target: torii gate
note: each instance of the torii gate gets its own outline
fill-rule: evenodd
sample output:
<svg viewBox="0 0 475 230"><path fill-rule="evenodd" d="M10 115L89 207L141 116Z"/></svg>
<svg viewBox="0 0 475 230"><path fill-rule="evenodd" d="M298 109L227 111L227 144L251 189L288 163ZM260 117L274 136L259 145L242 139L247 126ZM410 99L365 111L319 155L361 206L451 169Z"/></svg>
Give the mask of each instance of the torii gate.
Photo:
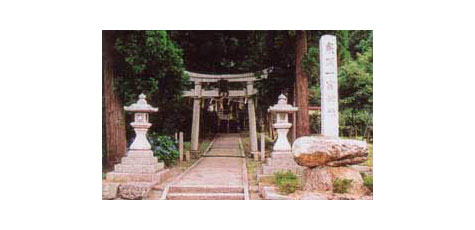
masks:
<svg viewBox="0 0 475 230"><path fill-rule="evenodd" d="M267 78L267 77L271 70L269 68L255 73L233 74L223 74L217 75L203 74L185 71L190 77L190 80L194 82L194 89L184 92L184 97L191 97L194 99L193 110L193 118L191 140L191 152L195 157L199 152L198 145L199 141L200 117L200 106L202 98L210 98L221 97L220 93L218 89L212 90L202 90L202 83L216 83L224 81L229 82L246 82L246 88L239 90L230 90L225 97L243 97L247 98L249 123L251 155L258 156L257 136L256 125L255 105L251 97L257 93L257 89L254 89L253 83L256 81ZM263 74L258 78L259 73Z"/></svg>

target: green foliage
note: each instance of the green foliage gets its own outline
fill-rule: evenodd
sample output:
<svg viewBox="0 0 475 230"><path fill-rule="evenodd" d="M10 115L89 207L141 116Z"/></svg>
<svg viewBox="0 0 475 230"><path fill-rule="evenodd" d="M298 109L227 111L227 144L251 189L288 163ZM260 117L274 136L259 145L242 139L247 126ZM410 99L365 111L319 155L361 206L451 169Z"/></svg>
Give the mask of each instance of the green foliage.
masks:
<svg viewBox="0 0 475 230"><path fill-rule="evenodd" d="M310 123L311 133L315 133L319 134L321 131L321 114L320 112L316 112L316 113L310 115Z"/></svg>
<svg viewBox="0 0 475 230"><path fill-rule="evenodd" d="M373 124L372 114L366 110L353 110L347 109L340 112L339 117L339 122L342 136L349 136L351 137L356 136L360 136L364 135L365 131L368 126L372 126Z"/></svg>
<svg viewBox="0 0 475 230"><path fill-rule="evenodd" d="M321 99L320 88L319 84L315 82L316 83L311 83L314 84L310 86L309 91L309 97L310 97L309 101L309 105L314 106L319 106L321 102Z"/></svg>
<svg viewBox="0 0 475 230"><path fill-rule="evenodd" d="M348 179L344 179L336 178L333 182L333 192L336 193L347 193L352 184L353 180Z"/></svg>
<svg viewBox="0 0 475 230"><path fill-rule="evenodd" d="M102 180L106 179L106 173L102 172Z"/></svg>
<svg viewBox="0 0 475 230"><path fill-rule="evenodd" d="M269 54L266 52L267 46L268 31L171 31L170 35L184 51L184 57L186 61L186 66L188 70L207 73L239 73L259 70L268 67L264 64Z"/></svg>
<svg viewBox="0 0 475 230"><path fill-rule="evenodd" d="M265 149L266 151L272 149L274 143L272 139L270 139L266 134L265 136ZM257 140L258 140L259 152L261 148L261 135L258 135ZM247 137L246 137L247 139L249 138Z"/></svg>
<svg viewBox="0 0 475 230"><path fill-rule="evenodd" d="M295 190L299 188L300 184L299 177L298 179L297 175L290 171L285 171L287 172L278 172L274 173L276 185L278 186L280 192L284 194L287 194L295 192Z"/></svg>
<svg viewBox="0 0 475 230"><path fill-rule="evenodd" d="M373 165L373 145L371 142L369 145L369 153L368 158L366 162L363 164L366 166L372 167Z"/></svg>
<svg viewBox="0 0 475 230"><path fill-rule="evenodd" d="M293 100L293 89L295 78L295 31L121 31L117 33L115 46L119 62L114 67L117 73L116 86L125 105L137 101L137 95L143 92L147 95L149 103L174 116L151 116L151 131L169 135L179 130L191 130L191 102L180 97L182 91L191 85L183 71L185 68L191 71L203 73L239 73L256 71L273 66L273 71L267 79L254 83L258 91L256 98L257 117L267 119L267 108L275 103L279 93L286 93L291 104ZM358 113L363 110L372 116L372 80L373 74L372 53L373 35L372 31L307 31L308 50L303 59L304 69L309 77L309 95L310 105L320 106L319 57L319 38L325 34L337 35L338 48L340 112L353 114L352 116L344 116L346 123L361 129ZM208 126L207 119L200 119L203 128ZM230 88L242 88L246 85L234 84ZM128 125L128 137L134 134Z"/></svg>
<svg viewBox="0 0 475 230"><path fill-rule="evenodd" d="M199 147L198 148L200 153L203 154L204 154L208 147L210 146L211 142L207 140L205 140L199 143Z"/></svg>
<svg viewBox="0 0 475 230"><path fill-rule="evenodd" d="M311 46L308 50L308 51L304 56L302 65L303 63L304 70L308 76L312 79L318 79L319 73L319 53L318 48Z"/></svg>
<svg viewBox="0 0 475 230"><path fill-rule="evenodd" d="M169 136L159 135L155 133L151 133L149 136L149 140L152 146L152 151L153 149L154 154L158 159L164 162L166 166L171 166L176 164L179 157L179 152L176 145L177 145L176 141L172 140Z"/></svg>
<svg viewBox="0 0 475 230"><path fill-rule="evenodd" d="M253 159L248 158L246 161L247 175L254 177L256 176L257 171L259 164L259 162L257 161L251 160ZM256 180L249 180L249 183L256 186L258 185L258 181Z"/></svg>
<svg viewBox="0 0 475 230"><path fill-rule="evenodd" d="M363 136L367 127L373 124L372 118L372 114L365 110L352 112L351 110L345 110L339 113L340 136L348 137ZM316 134L320 134L321 128L321 115L320 111L310 115L310 122L311 132Z"/></svg>
<svg viewBox="0 0 475 230"><path fill-rule="evenodd" d="M345 62L339 67L339 88L340 122L341 132L343 136L347 136L364 135L367 128L373 125L372 119L373 107L373 63L372 40L372 31L351 31L349 36L348 47L349 52L355 54L349 58L345 58Z"/></svg>
<svg viewBox="0 0 475 230"><path fill-rule="evenodd" d="M188 142L184 142L184 150L186 153L187 149L188 151L191 150L191 142L187 141Z"/></svg>
<svg viewBox="0 0 475 230"><path fill-rule="evenodd" d="M356 31L352 31L350 35L350 51L355 55L358 53L364 53L373 48L373 31L365 30L358 30Z"/></svg>
<svg viewBox="0 0 475 230"><path fill-rule="evenodd" d="M179 130L185 130L191 122L189 118L191 108L184 106L185 100L180 96L188 83L188 78L184 73L183 52L169 37L166 31L121 31L116 33L115 49L117 54L117 61L114 67L116 74L115 86L122 100L123 104L128 105L136 102L140 93L144 93L147 97L147 101L152 105L159 108L159 113L165 111L169 114L174 114L174 116L150 116L150 121L153 125L150 130L160 133L170 135ZM127 126L129 139L133 134L132 130ZM131 120L131 115L127 113L127 120Z"/></svg>
<svg viewBox="0 0 475 230"><path fill-rule="evenodd" d="M363 179L365 188L366 186L372 193L373 191L373 177L369 175L364 174L362 175Z"/></svg>
<svg viewBox="0 0 475 230"><path fill-rule="evenodd" d="M372 111L373 95L373 86L372 81L373 77L372 68L372 48L363 54L358 54L356 60L349 60L345 65L341 66L339 73L339 92L341 109L364 110Z"/></svg>
<svg viewBox="0 0 475 230"><path fill-rule="evenodd" d="M344 63L352 58L351 57L351 56L349 48L349 33L351 33L347 30L340 30L336 32L338 49L338 57L339 63Z"/></svg>
<svg viewBox="0 0 475 230"><path fill-rule="evenodd" d="M122 66L124 71L119 76L117 85L126 105L135 102L139 94L143 92L148 96L154 95L160 89L172 94L173 95L178 95L184 83L184 67L182 57L182 52L173 41L168 38L166 31L129 31L122 34L116 40L115 48L126 65ZM165 93L160 94L165 95Z"/></svg>

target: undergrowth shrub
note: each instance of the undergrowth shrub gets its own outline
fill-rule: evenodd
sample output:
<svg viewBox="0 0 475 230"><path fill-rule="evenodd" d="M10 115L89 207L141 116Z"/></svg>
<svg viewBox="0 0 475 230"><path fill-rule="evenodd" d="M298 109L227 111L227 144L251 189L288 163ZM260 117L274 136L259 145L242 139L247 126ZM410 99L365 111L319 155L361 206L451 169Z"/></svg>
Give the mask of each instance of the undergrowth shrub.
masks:
<svg viewBox="0 0 475 230"><path fill-rule="evenodd" d="M344 179L336 178L333 182L333 192L336 193L347 193L353 181L353 180L348 179Z"/></svg>
<svg viewBox="0 0 475 230"><path fill-rule="evenodd" d="M372 128L373 122L373 118L372 113L364 110L359 111L355 111L350 109L344 109L339 114L339 120L341 135L348 137L363 136L365 133L368 126Z"/></svg>
<svg viewBox="0 0 475 230"><path fill-rule="evenodd" d="M365 188L366 186L372 193L373 191L373 177L369 175L365 175L367 174L363 175L363 180Z"/></svg>
<svg viewBox="0 0 475 230"><path fill-rule="evenodd" d="M297 175L290 171L285 171L287 172L278 172L274 173L276 185L278 186L280 192L284 194L287 194L295 192L295 190L299 188L300 184L300 183L299 179Z"/></svg>
<svg viewBox="0 0 475 230"><path fill-rule="evenodd" d="M272 150L274 143L274 141L266 135L265 138L265 149L267 153L270 150ZM261 135L258 135L258 141L259 151L261 151Z"/></svg>
<svg viewBox="0 0 475 230"><path fill-rule="evenodd" d="M151 133L149 136L149 140L153 151L155 156L160 160L164 162L166 166L171 166L176 164L179 157L179 152L177 148L177 143L173 139L168 136L163 135L159 135L155 133Z"/></svg>

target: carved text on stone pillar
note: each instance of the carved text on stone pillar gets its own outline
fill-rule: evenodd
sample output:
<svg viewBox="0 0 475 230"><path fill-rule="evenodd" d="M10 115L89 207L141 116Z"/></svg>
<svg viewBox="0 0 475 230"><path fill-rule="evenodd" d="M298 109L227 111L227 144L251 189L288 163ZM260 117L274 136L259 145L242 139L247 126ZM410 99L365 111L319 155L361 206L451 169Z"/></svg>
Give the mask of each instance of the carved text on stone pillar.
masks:
<svg viewBox="0 0 475 230"><path fill-rule="evenodd" d="M337 62L336 37L332 35L323 35L320 40L320 73L321 93L322 135L330 137L338 137L338 85Z"/></svg>

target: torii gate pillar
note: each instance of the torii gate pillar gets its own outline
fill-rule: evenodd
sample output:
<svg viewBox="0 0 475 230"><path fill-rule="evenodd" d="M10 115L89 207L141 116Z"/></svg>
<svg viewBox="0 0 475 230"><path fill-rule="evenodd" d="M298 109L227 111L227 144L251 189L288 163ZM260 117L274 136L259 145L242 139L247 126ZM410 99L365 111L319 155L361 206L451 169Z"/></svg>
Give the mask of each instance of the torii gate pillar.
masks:
<svg viewBox="0 0 475 230"><path fill-rule="evenodd" d="M193 114L192 123L191 144L191 151L190 151L193 158L197 158L199 155L199 137L200 115L201 93L201 82L195 82L195 91L197 95L195 95L193 105Z"/></svg>
<svg viewBox="0 0 475 230"><path fill-rule="evenodd" d="M248 100L248 111L249 121L250 141L250 152L254 157L255 160L258 161L259 153L258 151L257 140L256 122L255 109L254 101L253 99L249 97ZM247 92L253 92L253 82L248 80L247 85Z"/></svg>

